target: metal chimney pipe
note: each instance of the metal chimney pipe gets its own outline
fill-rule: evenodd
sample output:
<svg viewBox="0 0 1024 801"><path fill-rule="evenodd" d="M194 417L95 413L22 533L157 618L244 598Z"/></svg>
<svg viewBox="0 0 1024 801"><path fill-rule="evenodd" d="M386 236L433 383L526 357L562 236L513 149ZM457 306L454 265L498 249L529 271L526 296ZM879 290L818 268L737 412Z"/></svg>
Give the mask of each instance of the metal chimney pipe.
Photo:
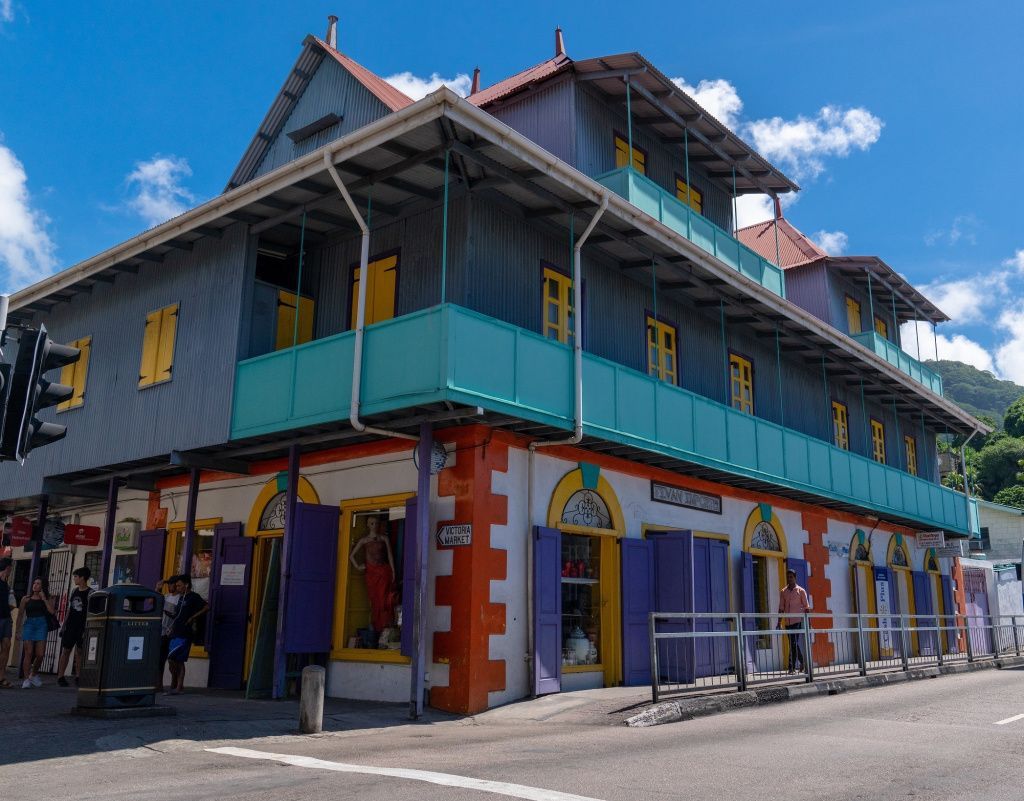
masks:
<svg viewBox="0 0 1024 801"><path fill-rule="evenodd" d="M328 15L328 26L325 38L326 44L331 48L337 50L337 27L338 17L334 15Z"/></svg>
<svg viewBox="0 0 1024 801"><path fill-rule="evenodd" d="M557 26L555 33L555 56L564 55L565 51L562 29Z"/></svg>
<svg viewBox="0 0 1024 801"><path fill-rule="evenodd" d="M480 91L480 69L476 67L473 72L472 84L471 86L470 95L474 95Z"/></svg>

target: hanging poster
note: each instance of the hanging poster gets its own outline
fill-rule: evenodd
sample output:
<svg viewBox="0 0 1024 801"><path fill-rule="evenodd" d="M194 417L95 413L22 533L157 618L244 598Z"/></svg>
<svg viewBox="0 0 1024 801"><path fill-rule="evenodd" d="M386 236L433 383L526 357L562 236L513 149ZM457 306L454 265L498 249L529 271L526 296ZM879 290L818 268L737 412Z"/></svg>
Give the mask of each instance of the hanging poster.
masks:
<svg viewBox="0 0 1024 801"><path fill-rule="evenodd" d="M892 656L893 652L892 624L891 617L890 587L887 577L883 574L876 574L875 581L876 594L877 620L879 630L879 646L882 657Z"/></svg>

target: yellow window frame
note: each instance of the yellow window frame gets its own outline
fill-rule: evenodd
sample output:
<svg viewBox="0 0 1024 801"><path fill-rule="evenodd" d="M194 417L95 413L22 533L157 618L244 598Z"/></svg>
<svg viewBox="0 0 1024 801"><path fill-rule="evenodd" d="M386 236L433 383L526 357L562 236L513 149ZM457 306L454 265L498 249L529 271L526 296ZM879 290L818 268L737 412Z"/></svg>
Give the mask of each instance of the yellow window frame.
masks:
<svg viewBox="0 0 1024 801"><path fill-rule="evenodd" d="M614 134L614 139L616 168L622 168L629 164L629 153L630 145L626 138L618 134ZM634 145L632 148L632 168L643 175L647 175L646 166L646 160L647 156L646 152Z"/></svg>
<svg viewBox="0 0 1024 801"><path fill-rule="evenodd" d="M399 265L399 253L394 253L379 257L367 263L367 271L369 278L366 289L365 308L365 324L369 325L394 318L396 302ZM352 282L350 328L355 329L357 320L359 286L361 278L360 268L357 264L352 270Z"/></svg>
<svg viewBox="0 0 1024 801"><path fill-rule="evenodd" d="M344 643L350 561L352 517L356 513L391 507L404 506L409 499L415 497L415 492L408 492L342 501L340 505L341 515L338 536L336 595L334 601L334 621L333 625L331 658L345 661L402 664L409 664L412 660L399 651L347 648Z"/></svg>
<svg viewBox="0 0 1024 801"><path fill-rule="evenodd" d="M165 541L165 551L163 563L163 576L166 577L178 573L178 568L175 564L176 547L177 537L181 536L186 527L186 521L176 521L168 524L166 528L167 534ZM196 519L194 526L194 531L212 529L223 522L222 516L217 518ZM190 650L190 657L203 658L208 658L208 652L204 643L192 643ZM212 625L212 618L208 609L206 624L208 626ZM211 577L211 593L212 591L212 575ZM206 599L208 604L210 599Z"/></svg>
<svg viewBox="0 0 1024 801"><path fill-rule="evenodd" d="M689 184L681 177L677 175L675 180L676 198L697 212L702 214L703 204L703 196L701 192Z"/></svg>
<svg viewBox="0 0 1024 801"><path fill-rule="evenodd" d="M661 380L674 385L678 385L677 366L677 327L659 320L648 314L646 320L648 363L648 371L650 376L655 376Z"/></svg>
<svg viewBox="0 0 1024 801"><path fill-rule="evenodd" d="M754 398L752 374L752 363L749 359L734 353L729 353L730 400L732 408L736 409L746 414L754 415Z"/></svg>
<svg viewBox="0 0 1024 801"><path fill-rule="evenodd" d="M80 407L84 404L84 398L91 347L91 336L86 336L68 344L72 347L77 348L80 352L79 359L75 362L64 366L61 370L59 383L71 387L73 391L72 396L56 406L58 412Z"/></svg>
<svg viewBox="0 0 1024 801"><path fill-rule="evenodd" d="M850 296L846 296L845 300L846 306L848 329L851 335L862 333L861 307L860 303Z"/></svg>
<svg viewBox="0 0 1024 801"><path fill-rule="evenodd" d="M877 420L871 419L870 424L871 428L872 446L872 455L874 460L882 464L886 464L885 429L884 424Z"/></svg>
<svg viewBox="0 0 1024 801"><path fill-rule="evenodd" d="M832 401L832 408L834 435L834 444L841 449L850 450L849 435L848 410L846 405L837 401Z"/></svg>
<svg viewBox="0 0 1024 801"><path fill-rule="evenodd" d="M914 476L918 476L918 466L916 450L916 442L915 438L909 435L904 435L904 441L907 463L907 472Z"/></svg>
<svg viewBox="0 0 1024 801"><path fill-rule="evenodd" d="M571 277L550 266L543 266L543 288L542 307L543 333L545 337L566 344L571 342L571 322L573 311L572 302L573 290Z"/></svg>
<svg viewBox="0 0 1024 801"><path fill-rule="evenodd" d="M180 303L175 303L148 313L146 317L139 374L138 387L143 388L170 381L172 377L173 363Z"/></svg>
<svg viewBox="0 0 1024 801"><path fill-rule="evenodd" d="M876 316L874 320L874 331L886 339L889 339L888 326L885 320Z"/></svg>

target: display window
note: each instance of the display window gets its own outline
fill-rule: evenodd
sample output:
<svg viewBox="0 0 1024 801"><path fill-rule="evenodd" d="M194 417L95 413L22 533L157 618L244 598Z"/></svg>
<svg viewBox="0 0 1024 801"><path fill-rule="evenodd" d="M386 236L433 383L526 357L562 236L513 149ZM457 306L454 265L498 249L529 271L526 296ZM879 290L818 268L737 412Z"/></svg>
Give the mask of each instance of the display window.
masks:
<svg viewBox="0 0 1024 801"><path fill-rule="evenodd" d="M601 602L600 583L601 567L600 538L596 536L563 534L561 542L561 560L563 565L561 574L563 649L563 666L596 665L600 664L601 642Z"/></svg>
<svg viewBox="0 0 1024 801"><path fill-rule="evenodd" d="M403 564L407 546L406 503L413 493L343 502L338 551L338 588L335 611L334 657L354 661L408 662L408 657L401 654L402 628L412 622L403 620L402 609Z"/></svg>

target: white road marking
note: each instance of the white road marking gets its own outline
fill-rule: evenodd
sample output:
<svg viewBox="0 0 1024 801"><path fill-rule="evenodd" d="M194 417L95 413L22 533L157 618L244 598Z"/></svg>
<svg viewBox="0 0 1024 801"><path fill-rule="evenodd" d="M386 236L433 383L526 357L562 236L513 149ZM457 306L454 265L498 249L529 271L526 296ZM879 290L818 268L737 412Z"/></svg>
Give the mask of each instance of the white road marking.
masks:
<svg viewBox="0 0 1024 801"><path fill-rule="evenodd" d="M1024 714L1020 714L995 722L994 726L995 725L1005 725L1019 720L1024 719Z"/></svg>
<svg viewBox="0 0 1024 801"><path fill-rule="evenodd" d="M319 769L347 773L357 773L386 776L487 792L535 801L601 801L593 798L550 790L509 783L479 779L451 774L412 769L388 768L333 762L305 756L282 754L232 747L205 748L209 752L253 759L270 760L298 767Z"/></svg>

